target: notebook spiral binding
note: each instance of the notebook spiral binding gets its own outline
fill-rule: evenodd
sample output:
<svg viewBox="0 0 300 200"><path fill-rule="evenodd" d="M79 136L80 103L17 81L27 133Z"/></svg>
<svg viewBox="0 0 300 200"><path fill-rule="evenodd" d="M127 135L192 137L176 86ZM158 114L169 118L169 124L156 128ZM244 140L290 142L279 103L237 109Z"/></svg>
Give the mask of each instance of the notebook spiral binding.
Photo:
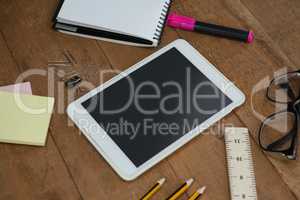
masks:
<svg viewBox="0 0 300 200"><path fill-rule="evenodd" d="M159 43L162 35L163 29L165 25L167 16L168 16L169 11L172 1L173 0L166 0L162 10L161 15L159 19L153 39L158 41L156 42Z"/></svg>

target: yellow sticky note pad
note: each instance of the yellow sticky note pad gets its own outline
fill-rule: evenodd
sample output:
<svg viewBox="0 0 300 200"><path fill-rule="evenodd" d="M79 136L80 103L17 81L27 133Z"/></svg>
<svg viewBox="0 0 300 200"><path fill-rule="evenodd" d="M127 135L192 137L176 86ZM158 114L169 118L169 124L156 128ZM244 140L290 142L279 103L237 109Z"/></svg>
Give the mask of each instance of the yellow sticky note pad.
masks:
<svg viewBox="0 0 300 200"><path fill-rule="evenodd" d="M0 142L31 145L41 146L45 146L49 126L54 105L54 98L12 93L4 92L0 92Z"/></svg>

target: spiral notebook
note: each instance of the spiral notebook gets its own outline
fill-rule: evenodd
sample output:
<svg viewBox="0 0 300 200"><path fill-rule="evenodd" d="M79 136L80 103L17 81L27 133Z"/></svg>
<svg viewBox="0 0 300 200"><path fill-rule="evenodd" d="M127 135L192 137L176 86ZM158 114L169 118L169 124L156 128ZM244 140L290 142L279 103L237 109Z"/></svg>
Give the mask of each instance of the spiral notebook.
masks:
<svg viewBox="0 0 300 200"><path fill-rule="evenodd" d="M56 15L55 20L54 28L61 32L90 38L115 42L132 45L145 46L157 46L160 40L170 6L172 0L102 0L64 0L60 6Z"/></svg>

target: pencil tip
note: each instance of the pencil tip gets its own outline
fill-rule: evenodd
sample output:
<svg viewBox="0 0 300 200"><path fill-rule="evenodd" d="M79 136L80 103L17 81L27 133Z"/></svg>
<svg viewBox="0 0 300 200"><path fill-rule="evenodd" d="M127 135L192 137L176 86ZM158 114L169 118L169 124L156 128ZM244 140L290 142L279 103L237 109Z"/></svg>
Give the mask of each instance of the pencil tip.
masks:
<svg viewBox="0 0 300 200"><path fill-rule="evenodd" d="M163 185L165 183L166 179L167 178L162 178L157 182L161 185Z"/></svg>
<svg viewBox="0 0 300 200"><path fill-rule="evenodd" d="M199 189L198 188L198 193L201 194L203 194L205 192L206 188L205 186L203 187Z"/></svg>
<svg viewBox="0 0 300 200"><path fill-rule="evenodd" d="M192 178L186 181L187 185L191 185L194 181L194 179Z"/></svg>

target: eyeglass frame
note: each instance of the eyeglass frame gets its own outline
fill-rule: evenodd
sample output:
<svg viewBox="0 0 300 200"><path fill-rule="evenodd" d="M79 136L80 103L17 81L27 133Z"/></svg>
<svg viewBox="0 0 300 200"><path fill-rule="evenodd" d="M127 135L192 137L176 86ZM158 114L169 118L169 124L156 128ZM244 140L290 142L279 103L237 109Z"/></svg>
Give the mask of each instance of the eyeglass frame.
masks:
<svg viewBox="0 0 300 200"><path fill-rule="evenodd" d="M300 95L290 102L283 102L277 101L273 99L269 96L269 92L273 83L281 77L286 76L290 74L299 73L300 76L300 70L296 70L298 71L289 72L280 76L276 77L273 78L268 87L266 95L267 99L274 103L287 104L287 109L277 112L274 113L265 118L263 122L261 123L258 134L258 139L260 147L265 151L273 153L279 153L281 154L285 157L290 160L295 160L297 156L298 138L297 139L299 129L298 126L300 122ZM284 136L270 144L266 147L262 144L261 139L262 132L265 125L268 120L277 115L285 112L289 112L294 114L295 118L294 124L292 129L284 135ZM285 142L290 139L291 139L290 137L292 137L292 142L291 141L290 147L284 150L277 150L273 148ZM289 85L288 86L288 95L290 95L292 91ZM293 96L295 96L294 93Z"/></svg>

